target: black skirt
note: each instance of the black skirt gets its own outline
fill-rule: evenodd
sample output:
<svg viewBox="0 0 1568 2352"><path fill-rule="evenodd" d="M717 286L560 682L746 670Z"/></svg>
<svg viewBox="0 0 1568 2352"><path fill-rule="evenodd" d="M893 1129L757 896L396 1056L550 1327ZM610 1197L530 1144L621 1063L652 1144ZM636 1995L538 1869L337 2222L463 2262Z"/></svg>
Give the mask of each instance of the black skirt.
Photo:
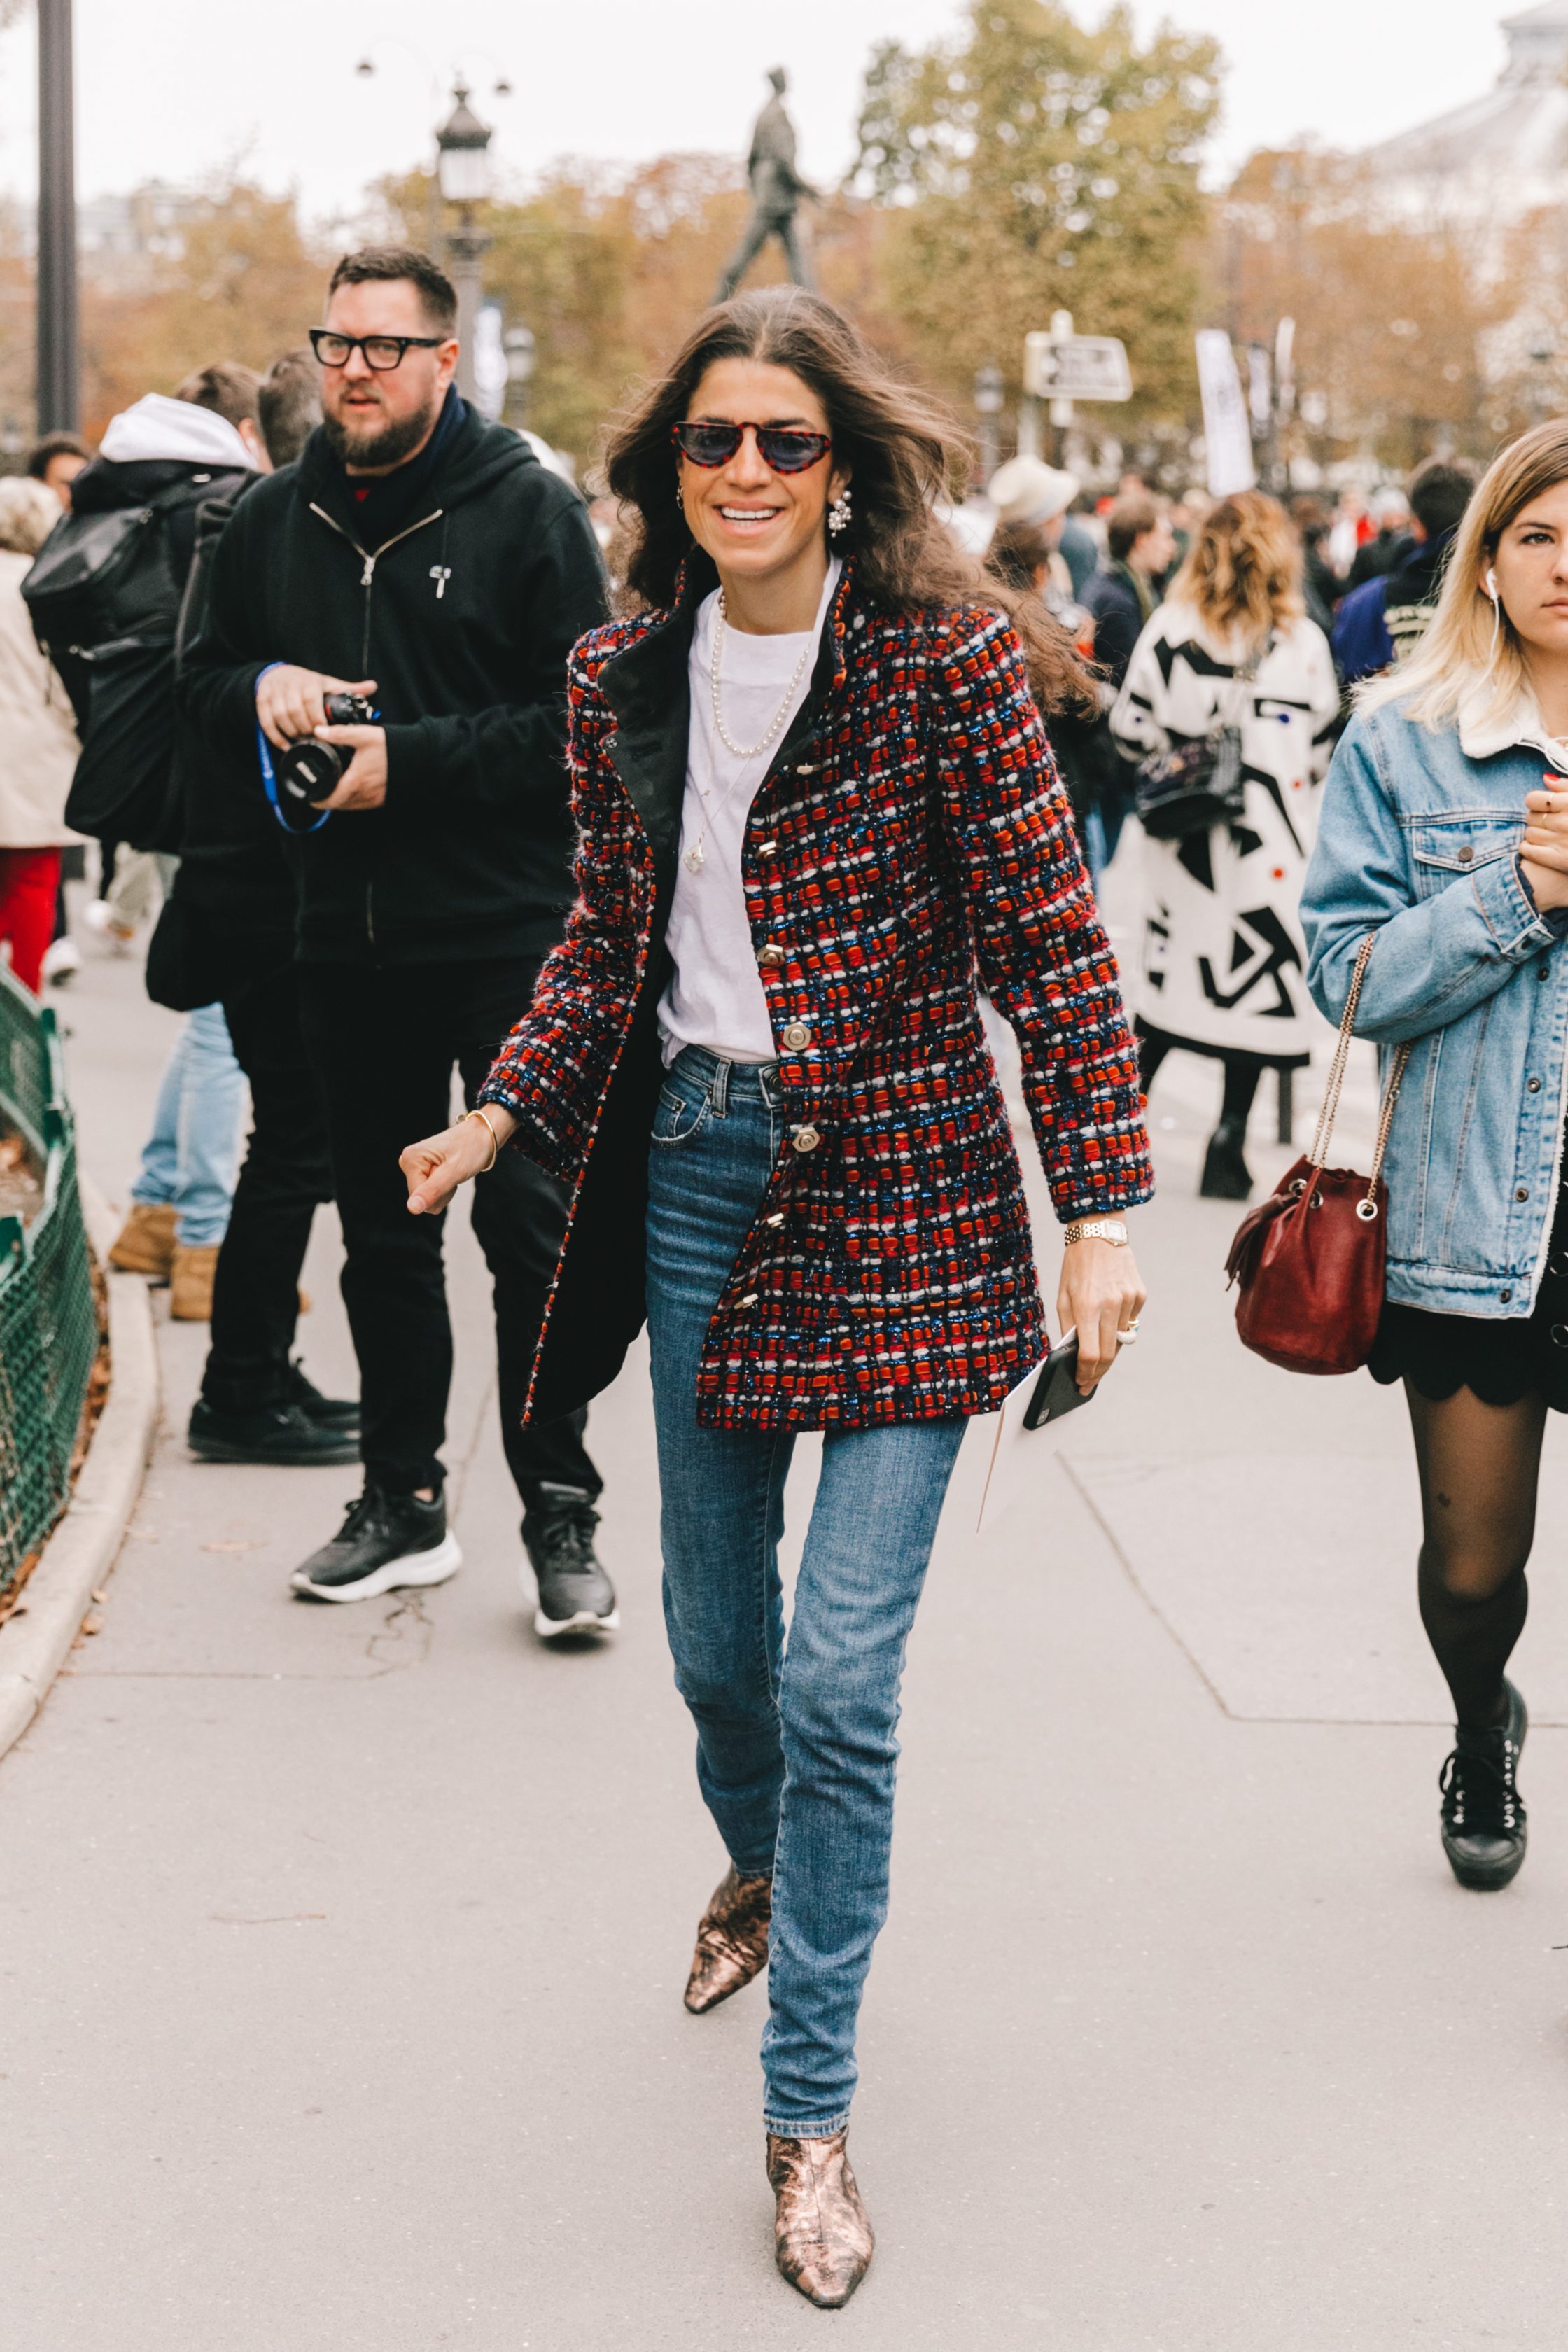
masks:
<svg viewBox="0 0 1568 2352"><path fill-rule="evenodd" d="M1528 1318L1487 1318L1424 1310L1386 1301L1368 1367L1375 1380L1384 1385L1405 1380L1427 1401L1447 1401L1463 1386L1489 1404L1507 1407L1536 1392L1552 1411L1568 1412L1568 1165L1560 1184L1547 1265L1533 1311Z"/></svg>

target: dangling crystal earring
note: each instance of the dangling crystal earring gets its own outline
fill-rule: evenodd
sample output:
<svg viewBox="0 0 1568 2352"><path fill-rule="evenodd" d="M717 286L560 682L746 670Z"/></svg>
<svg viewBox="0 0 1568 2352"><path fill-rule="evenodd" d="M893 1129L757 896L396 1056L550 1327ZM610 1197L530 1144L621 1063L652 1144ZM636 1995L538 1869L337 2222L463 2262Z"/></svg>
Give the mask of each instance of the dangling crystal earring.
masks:
<svg viewBox="0 0 1568 2352"><path fill-rule="evenodd" d="M830 535L837 537L849 527L852 516L849 488L846 488L829 508L827 525Z"/></svg>
<svg viewBox="0 0 1568 2352"><path fill-rule="evenodd" d="M678 480L675 494L675 500L678 508L683 514L684 510L684 501L682 489Z"/></svg>

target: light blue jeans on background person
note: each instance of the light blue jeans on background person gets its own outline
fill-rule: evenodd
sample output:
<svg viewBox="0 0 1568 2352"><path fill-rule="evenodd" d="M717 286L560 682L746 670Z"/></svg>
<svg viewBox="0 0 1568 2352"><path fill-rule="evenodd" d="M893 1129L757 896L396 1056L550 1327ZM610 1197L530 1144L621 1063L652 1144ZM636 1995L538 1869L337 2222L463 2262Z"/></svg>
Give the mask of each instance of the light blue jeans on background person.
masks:
<svg viewBox="0 0 1568 2352"><path fill-rule="evenodd" d="M738 1873L773 1879L769 1969L770 2016L763 2044L766 2129L795 2137L826 2137L845 2126L856 2082L855 2030L871 1950L887 1912L900 1682L907 1642L965 1422L947 1419L825 1433L822 1465L786 1640L778 1555L793 1433L700 1428L695 1415L700 1358L716 1301L739 1255L783 1147L783 1106L773 1066L736 1065L688 1046L667 1073L650 1145L647 1297L660 1483L665 1613L679 1688L697 1723L699 1785Z"/></svg>
<svg viewBox="0 0 1568 2352"><path fill-rule="evenodd" d="M176 1236L182 1245L196 1247L221 1244L226 1229L239 1162L239 1128L246 1081L234 1054L221 1005L215 1003L192 1012L166 1066L158 1095L153 1128L132 1192L132 1201L147 1205L173 1205L176 1211Z"/></svg>

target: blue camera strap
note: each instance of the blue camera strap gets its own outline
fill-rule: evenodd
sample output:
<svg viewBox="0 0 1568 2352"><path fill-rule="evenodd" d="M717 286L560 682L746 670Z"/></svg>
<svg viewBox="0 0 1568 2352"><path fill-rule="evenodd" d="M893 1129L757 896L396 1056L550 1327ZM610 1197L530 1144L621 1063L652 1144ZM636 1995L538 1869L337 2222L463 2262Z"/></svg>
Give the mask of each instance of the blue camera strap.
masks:
<svg viewBox="0 0 1568 2352"><path fill-rule="evenodd" d="M310 825L296 825L284 814L280 803L268 740L258 719L256 730L260 772L265 791L277 820L285 830L295 835L313 833L327 822L331 811L323 808ZM272 663L259 672L256 683L258 688L265 677L285 664Z"/></svg>

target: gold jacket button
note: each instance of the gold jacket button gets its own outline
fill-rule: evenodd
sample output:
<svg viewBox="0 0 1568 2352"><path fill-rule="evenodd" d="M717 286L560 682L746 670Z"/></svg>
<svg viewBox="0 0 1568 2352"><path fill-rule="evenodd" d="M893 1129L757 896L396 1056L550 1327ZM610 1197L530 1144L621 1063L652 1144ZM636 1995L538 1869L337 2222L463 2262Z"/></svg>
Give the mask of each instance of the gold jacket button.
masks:
<svg viewBox="0 0 1568 2352"><path fill-rule="evenodd" d="M777 1229L782 1227L785 1222L783 1213L774 1213L766 1217L765 1223L771 1229Z"/></svg>
<svg viewBox="0 0 1568 2352"><path fill-rule="evenodd" d="M769 840L759 845L756 853L760 860L770 860L775 858L778 853L778 844L776 840Z"/></svg>
<svg viewBox="0 0 1568 2352"><path fill-rule="evenodd" d="M782 1033L782 1042L788 1049L799 1051L811 1044L812 1033L808 1025L801 1022L795 1022L786 1025Z"/></svg>
<svg viewBox="0 0 1568 2352"><path fill-rule="evenodd" d="M755 1307L758 1302L758 1294L753 1293L745 1295L740 1301L740 1305L742 1309L749 1309Z"/></svg>
<svg viewBox="0 0 1568 2352"><path fill-rule="evenodd" d="M777 943L770 942L760 950L759 963L765 968L775 968L784 964L785 961L785 952L783 947Z"/></svg>
<svg viewBox="0 0 1568 2352"><path fill-rule="evenodd" d="M815 1127L808 1124L795 1129L792 1139L794 1150L798 1153L809 1153L817 1148L821 1140L820 1133Z"/></svg>

